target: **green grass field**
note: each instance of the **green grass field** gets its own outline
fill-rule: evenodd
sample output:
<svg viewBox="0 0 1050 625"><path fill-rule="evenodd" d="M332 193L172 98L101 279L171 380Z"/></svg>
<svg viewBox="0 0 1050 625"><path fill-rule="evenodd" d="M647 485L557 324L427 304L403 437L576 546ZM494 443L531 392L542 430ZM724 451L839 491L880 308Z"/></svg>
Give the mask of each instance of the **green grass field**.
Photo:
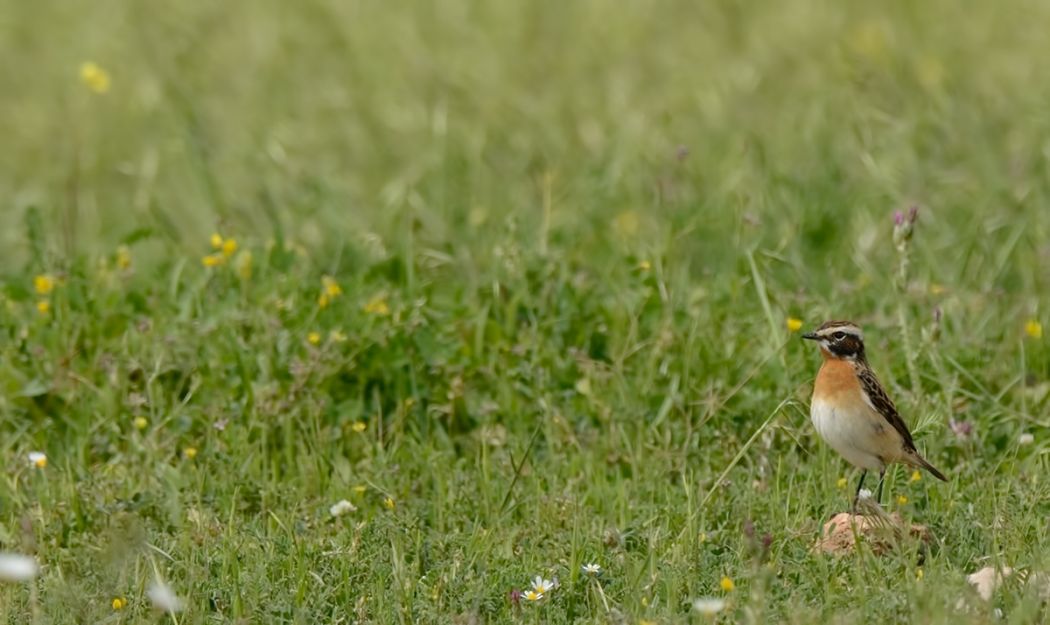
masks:
<svg viewBox="0 0 1050 625"><path fill-rule="evenodd" d="M0 584L0 623L704 623L930 623L1046 623L1050 608L1015 574L985 603L970 590L965 576L986 565L1050 571L1050 325L1050 85L1046 72L1050 4L1035 1L842 3L826 1L338 2L334 0L146 3L39 1L0 4L3 148L0 152L0 551L34 555L42 568L34 581ZM787 325L797 318L806 330L829 318L852 318L866 328L870 358L929 459L952 478L947 485L900 468L888 475L884 505L935 533L929 550L909 540L889 555L828 556L812 552L823 522L848 507L857 473L815 437L807 405L820 356ZM892 241L894 211L916 205L920 216L905 254ZM146 590L161 579L184 603L174 615L154 612ZM561 583L540 602L509 599L537 574ZM691 607L701 596L726 599L725 610L709 618ZM342 499L356 508L336 518L329 509ZM603 567L598 579L580 572L586 562ZM28 461L30 451L46 452L45 467Z"/></svg>

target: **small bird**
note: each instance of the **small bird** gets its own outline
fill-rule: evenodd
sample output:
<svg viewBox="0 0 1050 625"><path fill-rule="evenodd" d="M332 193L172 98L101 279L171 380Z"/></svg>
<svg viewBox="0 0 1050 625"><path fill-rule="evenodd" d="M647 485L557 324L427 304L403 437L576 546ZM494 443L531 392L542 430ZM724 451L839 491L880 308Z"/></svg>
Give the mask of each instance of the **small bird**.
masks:
<svg viewBox="0 0 1050 625"><path fill-rule="evenodd" d="M802 335L803 339L817 341L824 361L816 377L811 405L811 419L818 433L826 442L849 462L862 470L853 504L855 511L867 470L878 470L880 477L876 502L881 502L883 481L887 465L896 462L925 469L941 481L947 481L946 477L919 454L907 427L867 362L862 332L859 326L849 321L827 321L813 332Z"/></svg>

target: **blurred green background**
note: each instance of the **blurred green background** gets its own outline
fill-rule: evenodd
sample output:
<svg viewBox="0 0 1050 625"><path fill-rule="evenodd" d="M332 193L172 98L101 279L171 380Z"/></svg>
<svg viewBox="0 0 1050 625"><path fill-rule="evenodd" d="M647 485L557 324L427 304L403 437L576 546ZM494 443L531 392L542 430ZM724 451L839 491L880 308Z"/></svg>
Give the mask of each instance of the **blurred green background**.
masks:
<svg viewBox="0 0 1050 625"><path fill-rule="evenodd" d="M482 263L490 251L491 233L513 216L530 245L546 238L585 254L675 245L676 260L712 270L732 265L737 249L762 245L806 264L832 261L833 277L850 278L865 266L889 211L912 202L922 203L930 254L952 254L941 280L1005 281L1031 289L1037 272L1004 267L994 252L1020 235L1028 246L1047 239L1048 90L1043 53L1050 6L1034 1L956 3L722 2L264 2L182 2L163 7L137 2L7 2L0 11L0 52L6 60L0 111L7 127L0 169L4 244L10 262L25 250L17 223L25 206L39 206L55 232L63 234L61 253L104 250L143 225L181 245L196 245L220 223L230 230L270 237L277 226L321 256L341 240L355 242L371 231L387 237L413 223L425 243ZM112 77L108 93L95 95L78 80L78 67L94 61ZM549 230L544 227L545 196L549 199Z"/></svg>

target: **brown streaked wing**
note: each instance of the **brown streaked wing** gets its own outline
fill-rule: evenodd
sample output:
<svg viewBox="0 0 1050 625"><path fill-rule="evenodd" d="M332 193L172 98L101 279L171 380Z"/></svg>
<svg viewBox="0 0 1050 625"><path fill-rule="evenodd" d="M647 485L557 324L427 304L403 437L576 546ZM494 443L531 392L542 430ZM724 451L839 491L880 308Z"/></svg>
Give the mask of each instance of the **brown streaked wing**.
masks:
<svg viewBox="0 0 1050 625"><path fill-rule="evenodd" d="M905 449L911 451L916 449L911 435L906 425L900 416L894 404L887 394L871 369L863 366L857 366L857 372L858 378L864 391L867 395L875 409L884 417L903 438Z"/></svg>

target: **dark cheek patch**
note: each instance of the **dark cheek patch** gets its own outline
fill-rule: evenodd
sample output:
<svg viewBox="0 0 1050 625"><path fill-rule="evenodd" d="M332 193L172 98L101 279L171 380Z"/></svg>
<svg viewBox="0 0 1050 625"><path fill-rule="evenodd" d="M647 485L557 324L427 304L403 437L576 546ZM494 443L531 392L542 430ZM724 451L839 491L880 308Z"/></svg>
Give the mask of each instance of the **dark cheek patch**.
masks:
<svg viewBox="0 0 1050 625"><path fill-rule="evenodd" d="M862 350L862 343L855 337L848 335L842 339L832 342L829 347L833 353L841 357L856 355Z"/></svg>

